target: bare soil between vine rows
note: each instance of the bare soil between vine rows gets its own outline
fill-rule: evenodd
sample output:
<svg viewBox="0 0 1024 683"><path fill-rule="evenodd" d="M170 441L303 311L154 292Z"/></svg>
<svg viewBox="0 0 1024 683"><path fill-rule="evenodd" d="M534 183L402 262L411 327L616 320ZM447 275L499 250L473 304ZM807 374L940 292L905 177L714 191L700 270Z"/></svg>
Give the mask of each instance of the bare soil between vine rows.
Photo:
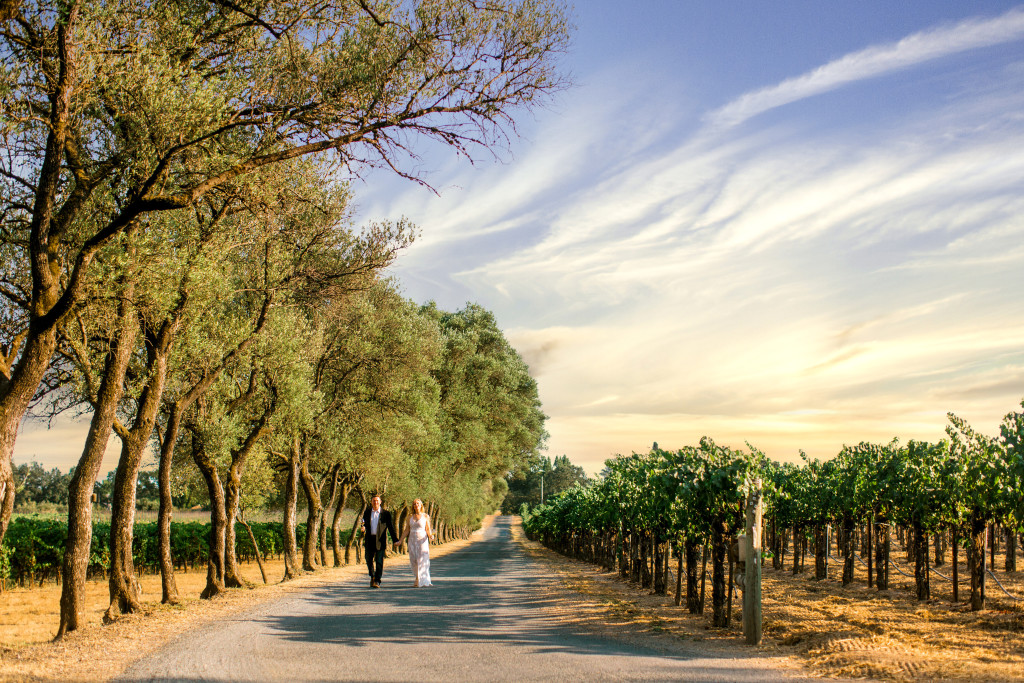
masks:
<svg viewBox="0 0 1024 683"><path fill-rule="evenodd" d="M534 558L549 565L568 588L582 595L589 602L591 615L616 628L644 629L655 637L733 648L746 648L778 666L791 666L825 677L897 681L1024 681L1024 601L1007 598L989 578L986 610L972 613L964 603L951 603L951 583L933 576L932 601L916 601L913 580L891 570L889 590L882 592L866 587L866 569L858 564L854 584L844 589L838 579L842 566L832 560L827 581L813 579L813 557L809 558L810 571L794 577L790 571L765 569L763 579L763 645L753 648L744 644L740 614L741 593L734 594L732 626L722 629L710 628L710 615L692 615L674 604L675 572L671 576L672 595L654 595L592 565L567 558L521 537L520 542ZM1024 572L998 572L998 578L1012 595L1024 598ZM961 564L961 599L970 596L965 567ZM897 559L897 567L912 575L912 568ZM948 575L949 564L939 570ZM997 567L1003 564L997 552Z"/></svg>

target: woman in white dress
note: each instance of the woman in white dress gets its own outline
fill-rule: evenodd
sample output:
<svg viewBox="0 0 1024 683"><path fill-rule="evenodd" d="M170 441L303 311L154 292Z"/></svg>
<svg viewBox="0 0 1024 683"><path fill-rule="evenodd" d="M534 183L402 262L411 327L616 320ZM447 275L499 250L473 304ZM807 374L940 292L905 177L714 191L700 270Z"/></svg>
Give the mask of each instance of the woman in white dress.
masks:
<svg viewBox="0 0 1024 683"><path fill-rule="evenodd" d="M414 586L419 587L431 586L430 573L429 542L434 540L434 535L430 523L430 519L423 509L423 502L417 498L413 503L413 512L409 517L408 522L399 543L408 538L408 546L410 563L415 579Z"/></svg>

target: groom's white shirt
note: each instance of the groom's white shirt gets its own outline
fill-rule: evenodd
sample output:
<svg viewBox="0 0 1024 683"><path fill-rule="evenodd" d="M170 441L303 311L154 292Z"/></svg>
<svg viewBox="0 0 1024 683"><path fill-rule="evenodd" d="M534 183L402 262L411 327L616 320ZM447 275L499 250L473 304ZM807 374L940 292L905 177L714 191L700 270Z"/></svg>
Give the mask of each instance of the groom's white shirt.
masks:
<svg viewBox="0 0 1024 683"><path fill-rule="evenodd" d="M371 513L370 534L373 535L377 534L378 523L379 517L379 511L372 511Z"/></svg>

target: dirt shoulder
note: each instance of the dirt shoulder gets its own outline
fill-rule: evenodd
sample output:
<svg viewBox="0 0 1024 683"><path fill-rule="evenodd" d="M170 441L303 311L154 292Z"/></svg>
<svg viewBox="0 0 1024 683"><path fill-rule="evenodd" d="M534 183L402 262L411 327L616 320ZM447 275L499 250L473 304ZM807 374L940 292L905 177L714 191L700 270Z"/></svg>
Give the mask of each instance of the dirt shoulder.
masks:
<svg viewBox="0 0 1024 683"><path fill-rule="evenodd" d="M230 590L216 599L206 601L190 596L175 606L162 605L157 602L146 602L147 614L130 615L106 626L93 622L56 643L49 642L11 647L0 646L0 683L18 682L46 683L69 680L86 683L100 683L117 677L133 663L153 653L183 633L218 620L223 620L260 604L281 598L288 594L339 581L365 577L366 566L360 563L308 574L291 581L258 586L251 590L242 589ZM476 536L430 548L432 557L441 557L475 542ZM49 624L52 605L21 614L27 628L42 619ZM179 589L184 594L198 595L199 590L189 590L179 576ZM406 556L392 556L387 563L407 562ZM268 574L281 575L276 566L268 569ZM193 572L188 580L206 576L200 572ZM54 620L48 630L55 633L57 624ZM493 516L484 520L485 527L493 522ZM6 600L10 594L5 594L0 600Z"/></svg>
<svg viewBox="0 0 1024 683"><path fill-rule="evenodd" d="M577 594L576 606L581 622L643 639L644 644L659 642L662 647L691 651L695 642L710 652L763 658L766 665L805 675L891 681L1024 681L1024 603L993 595L997 588L989 588L988 610L972 613L964 605L953 604L945 586L933 586L935 600L920 602L915 599L911 580L897 575L889 591L881 592L866 588L866 575L856 574L854 585L844 589L838 580L815 581L807 575L766 569L763 580L764 640L756 649L743 644L739 593L734 599L733 623L726 629L710 629L708 616L690 615L684 607L675 607L674 596L653 595L619 579L616 573L601 571L591 564L569 559L524 538L520 529L517 540L533 558L548 565L566 587ZM1024 595L1024 572L999 577L1011 594Z"/></svg>

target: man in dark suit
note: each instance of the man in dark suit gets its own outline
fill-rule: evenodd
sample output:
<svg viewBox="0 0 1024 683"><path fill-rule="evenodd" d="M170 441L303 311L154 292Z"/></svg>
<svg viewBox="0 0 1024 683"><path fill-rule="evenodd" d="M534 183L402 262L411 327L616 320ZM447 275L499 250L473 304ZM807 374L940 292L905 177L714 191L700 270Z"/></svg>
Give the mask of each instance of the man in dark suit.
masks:
<svg viewBox="0 0 1024 683"><path fill-rule="evenodd" d="M365 554L370 580L370 588L378 588L381 581L386 548L387 534L390 533L392 541L397 545L398 535L395 530L390 512L382 509L380 495L373 495L370 506L364 513L362 523L365 547Z"/></svg>

